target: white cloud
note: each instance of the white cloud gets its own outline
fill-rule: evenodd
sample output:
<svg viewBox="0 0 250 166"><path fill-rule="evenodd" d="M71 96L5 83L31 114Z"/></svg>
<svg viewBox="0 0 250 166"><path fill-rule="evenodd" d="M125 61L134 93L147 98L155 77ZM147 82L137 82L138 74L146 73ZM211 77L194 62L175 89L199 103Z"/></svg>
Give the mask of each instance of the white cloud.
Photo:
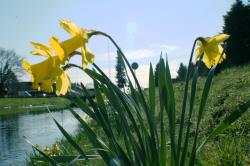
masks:
<svg viewBox="0 0 250 166"><path fill-rule="evenodd" d="M148 58L152 57L157 56L159 55L159 51L157 54L155 50L147 49L137 49L139 50L127 51L125 53L126 57L130 60L139 59Z"/></svg>
<svg viewBox="0 0 250 166"><path fill-rule="evenodd" d="M144 59L154 60L151 58L157 58L157 62L161 51L171 50L172 52L180 50L178 46L163 44L159 44L157 45L150 45L148 49L127 50L124 52L129 61L137 60L135 61L140 62L142 62L139 60L146 60ZM111 53L96 54L96 63L113 82L117 81L116 80L115 78L116 72L114 67L116 62L116 52L109 52ZM143 87L148 87L149 64L149 63L144 61L144 64L139 63L139 67L136 71L136 75L137 75L139 81ZM85 75L87 74L77 74L83 72L79 70L75 71L69 71L69 75L70 75L72 81L77 82L90 83L93 81ZM169 59L169 64L172 78L174 78L177 76L177 72L180 62L182 62L182 59L178 58L178 56L174 56ZM155 68L155 66L152 67Z"/></svg>
<svg viewBox="0 0 250 166"><path fill-rule="evenodd" d="M178 50L179 48L179 47L174 45L160 44L152 44L147 48L145 48L133 50L128 50L124 51L124 53L126 56L128 60L136 60L148 58L159 57L160 53L163 52L173 52ZM116 52L112 52L108 53L96 54L96 60L104 61L108 61L108 59L111 61L115 61L116 56Z"/></svg>
<svg viewBox="0 0 250 166"><path fill-rule="evenodd" d="M178 47L174 45L163 45L165 44L161 45L160 46L161 49L162 47L163 51L172 52L178 50Z"/></svg>

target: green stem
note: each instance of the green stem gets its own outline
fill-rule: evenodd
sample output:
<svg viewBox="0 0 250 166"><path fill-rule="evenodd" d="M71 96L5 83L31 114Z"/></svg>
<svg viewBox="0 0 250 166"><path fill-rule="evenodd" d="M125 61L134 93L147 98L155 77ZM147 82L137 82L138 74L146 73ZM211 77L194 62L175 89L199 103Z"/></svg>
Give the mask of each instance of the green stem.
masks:
<svg viewBox="0 0 250 166"><path fill-rule="evenodd" d="M185 115L186 109L186 103L188 91L189 81L190 74L191 72L191 65L193 57L194 50L196 45L196 43L198 39L198 38L194 41L193 45L189 61L188 69L186 78L185 83L184 95L183 96L182 109L180 125L178 140L177 149L177 157L179 162L179 160L181 147L182 139L184 124Z"/></svg>
<svg viewBox="0 0 250 166"><path fill-rule="evenodd" d="M194 76L193 74L193 79L191 87L191 97L190 101L188 117L188 121L186 133L184 143L183 150L181 156L180 164L181 166L184 165L185 160L188 147L189 135L191 123L191 119L194 105L196 90L196 86L199 75L198 68L201 64L202 59L204 55L204 53L202 53L202 54L195 69Z"/></svg>
<svg viewBox="0 0 250 166"><path fill-rule="evenodd" d="M215 64L211 70L210 70L205 83L203 91L200 105L198 115L198 121L196 126L194 142L193 145L191 155L189 162L189 166L193 166L195 164L196 154L196 147L197 143L198 133L199 128L202 117L205 107L207 101L208 95L211 85L215 70L218 64L219 63ZM225 52L226 48L226 45L225 47L222 53L221 52L219 62Z"/></svg>

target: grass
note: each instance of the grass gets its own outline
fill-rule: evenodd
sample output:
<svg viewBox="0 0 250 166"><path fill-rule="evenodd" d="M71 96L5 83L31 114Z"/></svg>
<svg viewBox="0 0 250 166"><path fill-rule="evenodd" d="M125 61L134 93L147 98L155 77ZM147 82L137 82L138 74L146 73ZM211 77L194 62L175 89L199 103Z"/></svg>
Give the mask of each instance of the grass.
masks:
<svg viewBox="0 0 250 166"><path fill-rule="evenodd" d="M250 64L242 67L236 67L224 70L214 78L204 116L201 126L200 131L199 141L202 141L210 133L212 128L216 126L226 117L241 104L250 99ZM233 125L218 136L211 142L206 145L198 157L198 164L205 165L250 165L250 117L250 112L248 111L237 121ZM180 113L184 82L174 84L174 88L176 101L177 118L176 121L177 125L181 119L177 117ZM81 147L88 152L93 152L93 148L88 139L83 132L79 132L74 138ZM198 79L196 103L194 109L197 114L198 105L201 97L202 85L204 85L205 78ZM70 145L68 141L63 140L59 143L62 149L67 149L63 152L66 154L77 154L76 150ZM103 131L94 123L91 126L97 134ZM95 161L95 165L104 165L101 162ZM158 93L156 97L158 101L159 99ZM157 111L159 111L159 105L157 105ZM190 133L194 132L193 127ZM149 94L146 90L145 95ZM193 123L192 127L196 126ZM102 135L101 133L96 135Z"/></svg>
<svg viewBox="0 0 250 166"><path fill-rule="evenodd" d="M9 115L18 113L31 112L38 112L47 111L47 110L46 106L49 105L50 109L53 110L58 110L63 109L70 105L71 101L66 98L60 97L52 97L48 98L0 98L0 116L3 115Z"/></svg>

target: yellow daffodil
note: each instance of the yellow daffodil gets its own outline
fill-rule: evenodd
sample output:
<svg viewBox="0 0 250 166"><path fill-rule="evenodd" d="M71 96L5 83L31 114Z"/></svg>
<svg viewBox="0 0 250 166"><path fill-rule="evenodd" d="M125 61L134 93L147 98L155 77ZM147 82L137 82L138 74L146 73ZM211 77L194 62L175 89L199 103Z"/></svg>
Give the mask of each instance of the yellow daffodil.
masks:
<svg viewBox="0 0 250 166"><path fill-rule="evenodd" d="M221 56L223 49L220 43L228 39L230 36L226 34L221 34L211 37L201 38L197 41L198 45L198 47L196 51L196 55L195 64L202 54L204 51L204 55L202 60L208 68L210 68L215 65L215 64L220 63L226 58L226 54L224 53L222 57Z"/></svg>
<svg viewBox="0 0 250 166"><path fill-rule="evenodd" d="M84 70L86 68L88 63L94 63L94 55L91 53L89 48L87 48L86 44L88 41L88 36L86 32L81 28L77 26L77 25L70 21L65 19L64 19L60 21L60 23L61 27L65 30L70 34L75 37L80 36L83 42L82 48L81 46L82 54L82 66Z"/></svg>
<svg viewBox="0 0 250 166"><path fill-rule="evenodd" d="M57 56L52 56L42 62L32 65L30 65L28 61L24 60L23 62L23 66L25 70L31 74L32 83L32 87L37 89L40 90L40 89L46 92L53 92L53 83L55 82L57 83L56 88L56 95L61 95L59 94L65 95L70 87L71 82L64 70L60 68L60 61Z"/></svg>
<svg viewBox="0 0 250 166"><path fill-rule="evenodd" d="M45 153L49 155L50 154L50 150L49 147L46 146L43 150L44 152Z"/></svg>
<svg viewBox="0 0 250 166"><path fill-rule="evenodd" d="M39 55L47 57L47 59L40 63L35 64L31 66L25 59L23 62L23 66L31 75L32 83L32 87L40 90L40 89L46 92L53 92L53 83L57 82L56 83L56 94L58 95L63 94L64 96L70 87L71 82L68 76L64 70L59 66L65 63L79 47L82 51L82 65L84 69L86 68L88 63L94 63L94 55L90 53L90 49L85 46L88 41L88 34L81 28L76 25L70 21L66 20L61 20L60 24L66 31L72 35L70 39L60 42L58 38L53 36L50 39L50 46L45 45L40 43L31 42L32 46L36 49L30 53L34 55Z"/></svg>

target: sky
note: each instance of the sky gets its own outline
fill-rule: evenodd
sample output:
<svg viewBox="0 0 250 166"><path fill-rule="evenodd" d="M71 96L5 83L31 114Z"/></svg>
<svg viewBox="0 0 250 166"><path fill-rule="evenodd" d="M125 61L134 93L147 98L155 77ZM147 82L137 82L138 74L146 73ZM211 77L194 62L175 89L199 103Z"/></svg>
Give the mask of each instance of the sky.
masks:
<svg viewBox="0 0 250 166"><path fill-rule="evenodd" d="M69 19L78 25L84 28L89 28L105 32L112 36L126 55L130 62L136 62L140 65L136 72L142 86L147 87L148 83L148 73L150 61L154 65L159 61L160 53L167 53L172 76L176 78L176 72L181 62L187 63L191 50L192 44L196 37L201 37L212 36L222 32L223 21L223 17L230 9L235 0L191 0L185 1L175 0L128 0L124 1L118 0L26 0L1 0L0 3L1 8L0 13L1 26L0 35L0 47L7 49L12 49L32 64L40 62L44 59L38 56L30 55L32 48L29 41L40 42L48 45L50 36L56 36L62 41L70 37L59 25L59 20L65 18ZM88 44L91 50L95 55L95 63L101 67L110 77L110 78L115 81L116 48L108 40L100 36L91 38ZM91 83L91 79L86 76L81 70L71 69L68 73L73 82L82 82L86 84ZM75 57L70 61L79 65L81 61L80 57ZM26 81L30 79L29 74L25 74L19 79Z"/></svg>

